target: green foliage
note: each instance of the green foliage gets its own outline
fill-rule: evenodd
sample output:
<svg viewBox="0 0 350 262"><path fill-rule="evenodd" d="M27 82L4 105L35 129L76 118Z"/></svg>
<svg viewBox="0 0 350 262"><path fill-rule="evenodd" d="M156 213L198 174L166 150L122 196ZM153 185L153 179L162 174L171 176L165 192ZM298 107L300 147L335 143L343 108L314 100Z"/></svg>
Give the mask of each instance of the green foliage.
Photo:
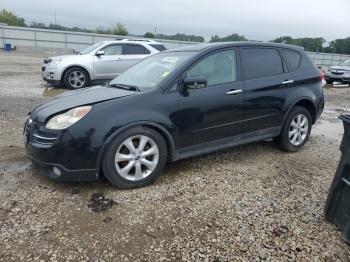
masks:
<svg viewBox="0 0 350 262"><path fill-rule="evenodd" d="M334 53L345 54L350 54L350 37L346 37L348 38L341 39L337 39L333 41L330 42L330 47L329 45L330 50Z"/></svg>
<svg viewBox="0 0 350 262"><path fill-rule="evenodd" d="M249 41L243 35L239 35L235 33L228 36L224 37L221 38L217 35L212 36L210 42L225 42L242 41Z"/></svg>
<svg viewBox="0 0 350 262"><path fill-rule="evenodd" d="M320 37L316 38L307 38L309 37L303 38L297 38L293 39L292 37L288 36L285 36L272 40L272 42L280 43L291 44L301 46L307 51L318 52L322 52L323 50L323 44L326 42L324 38Z"/></svg>
<svg viewBox="0 0 350 262"><path fill-rule="evenodd" d="M182 41L200 42L204 42L205 39L201 36L191 35L182 34L178 33L174 35L172 35L158 34L158 38L161 39L175 40Z"/></svg>
<svg viewBox="0 0 350 262"><path fill-rule="evenodd" d="M0 23L5 23L10 26L22 26L26 27L25 19L19 17L13 13L4 9L1 11L0 12Z"/></svg>
<svg viewBox="0 0 350 262"><path fill-rule="evenodd" d="M128 35L128 31L125 25L121 23L118 22L116 25L116 27L114 29L114 34L117 35L125 36Z"/></svg>
<svg viewBox="0 0 350 262"><path fill-rule="evenodd" d="M155 38L155 34L154 34L150 32L146 32L144 35L145 38Z"/></svg>

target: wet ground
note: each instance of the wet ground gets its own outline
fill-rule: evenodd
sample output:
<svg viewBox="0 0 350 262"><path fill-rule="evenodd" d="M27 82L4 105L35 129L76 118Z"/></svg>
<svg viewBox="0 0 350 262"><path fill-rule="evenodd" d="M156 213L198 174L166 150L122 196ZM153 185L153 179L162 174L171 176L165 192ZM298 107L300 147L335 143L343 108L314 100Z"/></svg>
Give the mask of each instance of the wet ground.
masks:
<svg viewBox="0 0 350 262"><path fill-rule="evenodd" d="M350 108L350 88L335 88L329 85L325 88L326 108L321 118L313 128L311 139L303 151L293 154L288 154L280 151L270 142L260 142L234 148L226 151L169 164L155 184L148 187L135 190L118 190L105 181L90 183L55 183L37 173L24 154L22 139L22 128L27 112L37 105L64 91L63 89L54 89L44 83L39 76L43 54L0 53L0 253L0 261L242 261L263 260L280 261L284 260L297 261L349 261L350 249L341 239L340 231L323 220L323 208L328 189L334 175L340 155L338 150L343 131L342 123L338 118L339 114L348 112Z"/></svg>

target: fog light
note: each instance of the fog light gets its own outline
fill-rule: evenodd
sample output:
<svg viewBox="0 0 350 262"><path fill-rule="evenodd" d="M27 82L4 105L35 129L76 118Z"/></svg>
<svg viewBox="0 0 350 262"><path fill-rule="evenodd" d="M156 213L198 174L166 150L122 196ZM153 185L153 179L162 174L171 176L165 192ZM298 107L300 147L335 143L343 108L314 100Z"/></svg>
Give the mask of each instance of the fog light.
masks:
<svg viewBox="0 0 350 262"><path fill-rule="evenodd" d="M55 73L50 73L50 78L53 78L54 74Z"/></svg>
<svg viewBox="0 0 350 262"><path fill-rule="evenodd" d="M60 176L62 173L60 169L56 167L52 167L54 168L52 169L54 174L57 176Z"/></svg>

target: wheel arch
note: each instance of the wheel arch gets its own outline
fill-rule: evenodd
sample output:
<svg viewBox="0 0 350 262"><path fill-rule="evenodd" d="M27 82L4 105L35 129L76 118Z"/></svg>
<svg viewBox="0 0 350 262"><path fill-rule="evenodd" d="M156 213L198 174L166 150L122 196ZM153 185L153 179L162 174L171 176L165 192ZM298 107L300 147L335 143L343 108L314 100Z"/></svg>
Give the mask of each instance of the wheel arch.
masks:
<svg viewBox="0 0 350 262"><path fill-rule="evenodd" d="M137 121L139 122L134 122L124 126L113 132L106 140L99 151L96 163L96 168L98 171L98 173L100 173L102 161L105 152L107 147L112 140L119 134L125 131L130 128L138 126L144 126L150 128L151 128L159 133L164 139L167 145L168 153L168 160L172 160L174 158L175 154L175 143L173 138L169 131L164 127L156 123L149 121Z"/></svg>
<svg viewBox="0 0 350 262"><path fill-rule="evenodd" d="M282 128L290 112L294 107L299 106L306 108L310 113L312 121L312 123L313 125L316 121L316 115L317 113L316 106L313 100L307 97L304 97L300 99L296 101L295 100L288 109L285 115L284 114L283 122L281 126L281 128Z"/></svg>

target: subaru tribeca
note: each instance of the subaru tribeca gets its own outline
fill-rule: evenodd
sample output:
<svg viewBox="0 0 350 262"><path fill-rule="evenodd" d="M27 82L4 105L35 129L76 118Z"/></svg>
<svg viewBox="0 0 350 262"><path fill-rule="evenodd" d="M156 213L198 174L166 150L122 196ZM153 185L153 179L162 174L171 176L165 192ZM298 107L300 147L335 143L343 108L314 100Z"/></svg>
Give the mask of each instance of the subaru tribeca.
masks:
<svg viewBox="0 0 350 262"><path fill-rule="evenodd" d="M105 82L114 78L141 60L149 56L157 53L166 50L165 46L153 40L141 40L121 39L123 40L104 41L93 45L74 55L57 56L44 59L42 66L42 78L49 83L57 86L64 85L66 88L73 89L83 88L94 83L98 83Z"/></svg>
<svg viewBox="0 0 350 262"><path fill-rule="evenodd" d="M135 188L150 184L159 176L166 163L250 142L273 138L283 150L291 152L300 150L308 140L312 126L322 113L324 106L324 98L321 84L323 76L300 47L281 44L249 42L202 44L184 47L159 53L143 60L104 86L97 86L65 93L34 109L27 120L24 130L25 144L27 155L42 173L58 181L72 180L79 181L95 180L102 174L114 185L121 188Z"/></svg>

